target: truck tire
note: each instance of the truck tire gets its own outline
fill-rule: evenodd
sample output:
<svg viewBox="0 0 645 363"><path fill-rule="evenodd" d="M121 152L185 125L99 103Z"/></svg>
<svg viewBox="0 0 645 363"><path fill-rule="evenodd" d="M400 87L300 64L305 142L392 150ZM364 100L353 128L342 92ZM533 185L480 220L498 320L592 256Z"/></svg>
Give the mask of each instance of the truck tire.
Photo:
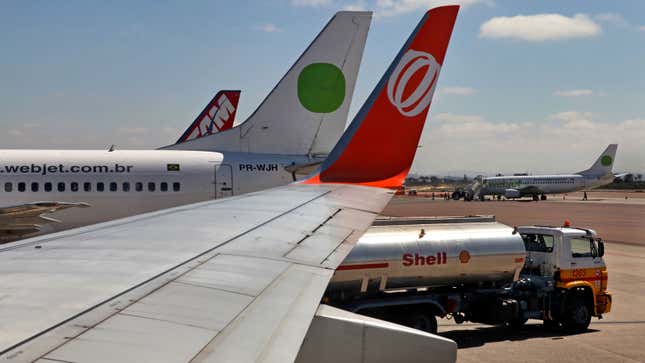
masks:
<svg viewBox="0 0 645 363"><path fill-rule="evenodd" d="M434 334L436 334L438 330L437 321L435 315L431 313L417 312L413 312L407 320L405 325L412 328Z"/></svg>
<svg viewBox="0 0 645 363"><path fill-rule="evenodd" d="M510 329L518 329L525 325L529 318L517 317L513 319L512 320L505 323L504 326Z"/></svg>
<svg viewBox="0 0 645 363"><path fill-rule="evenodd" d="M550 330L554 330L558 329L560 325L558 321L554 320L544 320L543 323L543 327L546 329Z"/></svg>
<svg viewBox="0 0 645 363"><path fill-rule="evenodd" d="M578 333L586 331L589 327L592 315L589 304L583 296L576 296L571 299L567 305L566 314L561 321L564 330L570 333Z"/></svg>

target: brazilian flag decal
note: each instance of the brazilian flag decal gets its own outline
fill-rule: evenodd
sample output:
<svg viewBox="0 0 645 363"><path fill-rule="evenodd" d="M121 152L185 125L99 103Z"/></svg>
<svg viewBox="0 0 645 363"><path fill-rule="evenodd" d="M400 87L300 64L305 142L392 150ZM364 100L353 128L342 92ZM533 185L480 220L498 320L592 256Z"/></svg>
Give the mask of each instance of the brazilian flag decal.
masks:
<svg viewBox="0 0 645 363"><path fill-rule="evenodd" d="M167 171L180 171L180 164L167 164Z"/></svg>

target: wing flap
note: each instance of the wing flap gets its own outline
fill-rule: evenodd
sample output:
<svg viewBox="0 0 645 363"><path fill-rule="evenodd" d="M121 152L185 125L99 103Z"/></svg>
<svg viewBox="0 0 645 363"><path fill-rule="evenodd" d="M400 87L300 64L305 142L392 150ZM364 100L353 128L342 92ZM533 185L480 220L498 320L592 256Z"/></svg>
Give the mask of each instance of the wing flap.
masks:
<svg viewBox="0 0 645 363"><path fill-rule="evenodd" d="M220 334L195 358L193 362L290 362L295 360L322 295L334 271L294 264L269 286L225 331Z"/></svg>

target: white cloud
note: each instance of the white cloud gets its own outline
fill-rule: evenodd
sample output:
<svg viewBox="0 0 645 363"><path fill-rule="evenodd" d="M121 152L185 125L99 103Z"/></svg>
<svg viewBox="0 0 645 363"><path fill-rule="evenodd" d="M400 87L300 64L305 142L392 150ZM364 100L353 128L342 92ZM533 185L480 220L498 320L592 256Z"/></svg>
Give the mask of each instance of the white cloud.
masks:
<svg viewBox="0 0 645 363"><path fill-rule="evenodd" d="M332 4L332 0L291 0L291 4L295 6L306 7L318 7L322 6L331 5Z"/></svg>
<svg viewBox="0 0 645 363"><path fill-rule="evenodd" d="M623 26L628 26L629 24L626 19L621 15L623 14L615 13L600 13L593 16L596 20L609 23L616 25Z"/></svg>
<svg viewBox="0 0 645 363"><path fill-rule="evenodd" d="M594 91L590 89L574 89L572 90L557 90L553 92L554 97L555 96L566 97L575 97L586 96L590 96L594 94Z"/></svg>
<svg viewBox="0 0 645 363"><path fill-rule="evenodd" d="M466 96L471 95L477 92L477 90L471 87L444 87L439 89L438 93L443 94L455 95L459 95Z"/></svg>
<svg viewBox="0 0 645 363"><path fill-rule="evenodd" d="M392 16L399 15L415 11L427 10L438 6L458 4L462 6L467 6L482 3L492 5L494 1L490 0L455 0L451 1L447 0L377 0L375 7L376 15L381 16Z"/></svg>
<svg viewBox="0 0 645 363"><path fill-rule="evenodd" d="M274 24L270 23L265 23L267 24L263 24L256 27L256 29L260 30L264 32L270 33L277 32L281 31L281 29Z"/></svg>
<svg viewBox="0 0 645 363"><path fill-rule="evenodd" d="M441 113L432 117L432 121L433 120L444 122L470 123L477 123L482 121L482 117L475 115L464 115L448 113Z"/></svg>
<svg viewBox="0 0 645 363"><path fill-rule="evenodd" d="M413 167L414 172L426 174L446 174L457 171L473 173L481 172L490 175L499 172L509 173L518 172L546 173L555 172L571 172L584 169L591 165L600 152L610 143L619 143L616 171L624 170L640 172L645 171L645 161L643 157L642 142L645 138L645 117L618 121L609 121L597 120L598 116L589 112L575 111L567 111L554 114L543 120L504 121L488 120L478 115L464 115L448 113L439 114L428 119L421 142L424 148L419 151Z"/></svg>
<svg viewBox="0 0 645 363"><path fill-rule="evenodd" d="M352 11L364 11L367 9L367 5L365 1L363 0L358 0L360 1L343 6L343 10Z"/></svg>
<svg viewBox="0 0 645 363"><path fill-rule="evenodd" d="M568 17L560 14L536 14L534 15L519 15L511 17L498 17L492 18L482 24L480 28L479 36L483 38L503 38L536 42L551 40L559 40L577 38L585 38L597 36L601 33L601 26L593 20L587 15L583 14L577 14L572 17Z"/></svg>
<svg viewBox="0 0 645 363"><path fill-rule="evenodd" d="M481 3L491 6L494 4L494 0L355 0L351 1L345 0L290 0L291 5L298 7L316 7L331 6L340 7L344 10L358 11L371 10L375 11L375 16L382 16L387 17L405 14L416 11L424 11L438 6L459 4L463 7Z"/></svg>
<svg viewBox="0 0 645 363"><path fill-rule="evenodd" d="M567 111L563 112L557 113L551 115L550 118L556 120L567 122L577 120L589 120L593 117L593 113L589 112L571 111Z"/></svg>

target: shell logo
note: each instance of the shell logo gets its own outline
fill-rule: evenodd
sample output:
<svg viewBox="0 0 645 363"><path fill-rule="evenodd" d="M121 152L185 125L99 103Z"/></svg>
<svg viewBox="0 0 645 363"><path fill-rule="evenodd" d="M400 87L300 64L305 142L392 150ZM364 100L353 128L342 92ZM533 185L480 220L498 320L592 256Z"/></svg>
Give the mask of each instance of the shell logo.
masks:
<svg viewBox="0 0 645 363"><path fill-rule="evenodd" d="M387 94L390 101L398 110L403 115L409 117L415 116L423 112L430 105L436 86L438 77L441 67L440 65L431 54L424 52L411 49L404 54L388 80L387 89ZM417 72L425 72L422 79L413 91L404 97L404 93L408 87L410 81Z"/></svg>
<svg viewBox="0 0 645 363"><path fill-rule="evenodd" d="M462 250L459 254L459 256L458 256L461 263L468 263L470 259L470 253L466 250Z"/></svg>

